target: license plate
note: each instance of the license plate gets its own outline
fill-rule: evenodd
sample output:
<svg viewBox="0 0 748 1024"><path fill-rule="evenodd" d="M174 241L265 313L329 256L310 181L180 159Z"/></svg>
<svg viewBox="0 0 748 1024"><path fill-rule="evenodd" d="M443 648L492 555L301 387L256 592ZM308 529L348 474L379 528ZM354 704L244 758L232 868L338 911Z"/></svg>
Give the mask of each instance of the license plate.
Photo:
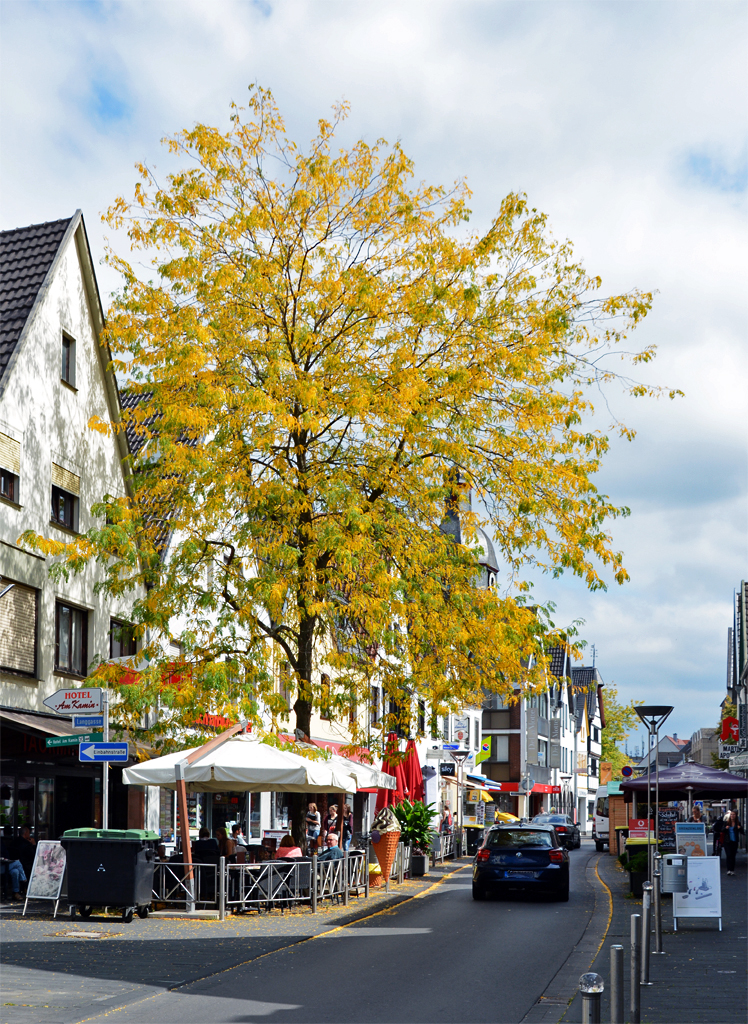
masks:
<svg viewBox="0 0 748 1024"><path fill-rule="evenodd" d="M537 872L532 871L518 870L510 870L506 872L506 877L519 878L524 878L533 879L537 877Z"/></svg>

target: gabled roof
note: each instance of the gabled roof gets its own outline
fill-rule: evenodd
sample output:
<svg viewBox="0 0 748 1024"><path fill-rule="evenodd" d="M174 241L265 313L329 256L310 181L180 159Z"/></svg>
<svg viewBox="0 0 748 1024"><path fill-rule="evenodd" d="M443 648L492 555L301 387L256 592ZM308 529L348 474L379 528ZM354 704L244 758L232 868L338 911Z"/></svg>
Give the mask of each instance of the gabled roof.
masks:
<svg viewBox="0 0 748 1024"><path fill-rule="evenodd" d="M4 376L19 343L25 326L50 272L62 242L75 217L63 219L0 232L0 382Z"/></svg>
<svg viewBox="0 0 748 1024"><path fill-rule="evenodd" d="M553 676L559 679L564 676L564 666L565 668L565 678L572 678L572 673L571 658L567 655L564 647L557 646L549 649L547 653L550 659L550 671Z"/></svg>

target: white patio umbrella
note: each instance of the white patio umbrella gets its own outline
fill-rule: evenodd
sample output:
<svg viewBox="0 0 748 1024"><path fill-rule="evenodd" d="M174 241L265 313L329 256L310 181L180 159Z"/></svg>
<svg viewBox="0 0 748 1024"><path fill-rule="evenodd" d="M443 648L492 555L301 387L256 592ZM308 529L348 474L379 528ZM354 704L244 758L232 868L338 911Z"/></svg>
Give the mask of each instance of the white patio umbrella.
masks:
<svg viewBox="0 0 748 1024"><path fill-rule="evenodd" d="M348 772L347 764L357 769L373 770L341 758L313 759L274 747L244 734L237 734L202 754L198 754L199 748L182 751L139 763L123 770L122 777L125 784L177 788L177 766L182 765L186 790L192 792L252 791L311 792L355 792L360 786L357 778L364 774ZM198 755L192 763L185 763L193 752Z"/></svg>
<svg viewBox="0 0 748 1024"><path fill-rule="evenodd" d="M356 780L358 790L397 789L397 779L393 776L385 773L369 765L354 761L337 754L332 754L328 763L338 765Z"/></svg>

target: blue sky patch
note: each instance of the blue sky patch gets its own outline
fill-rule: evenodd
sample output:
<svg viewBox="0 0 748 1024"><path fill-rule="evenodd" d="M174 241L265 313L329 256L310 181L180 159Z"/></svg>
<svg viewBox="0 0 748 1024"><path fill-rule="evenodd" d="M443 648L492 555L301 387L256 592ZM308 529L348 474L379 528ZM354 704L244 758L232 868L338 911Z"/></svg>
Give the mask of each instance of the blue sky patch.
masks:
<svg viewBox="0 0 748 1024"><path fill-rule="evenodd" d="M689 177L697 181L704 186L718 191L735 193L744 192L748 186L748 154L745 154L730 167L722 160L706 152L692 152L687 156L686 167Z"/></svg>
<svg viewBox="0 0 748 1024"><path fill-rule="evenodd" d="M89 102L89 109L92 119L99 123L102 127L120 122L129 117L132 111L132 104L118 95L106 85L100 82L93 82Z"/></svg>

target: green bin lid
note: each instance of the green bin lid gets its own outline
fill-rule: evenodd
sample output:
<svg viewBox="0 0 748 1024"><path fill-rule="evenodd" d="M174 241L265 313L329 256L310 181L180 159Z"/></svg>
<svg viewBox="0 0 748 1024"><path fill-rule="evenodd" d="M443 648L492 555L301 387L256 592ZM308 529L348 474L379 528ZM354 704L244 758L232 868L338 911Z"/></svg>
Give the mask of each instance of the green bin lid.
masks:
<svg viewBox="0 0 748 1024"><path fill-rule="evenodd" d="M63 834L63 838L103 839L125 840L160 841L160 836L153 831L142 829L129 829L125 830L109 829L98 829L89 827L66 830Z"/></svg>

